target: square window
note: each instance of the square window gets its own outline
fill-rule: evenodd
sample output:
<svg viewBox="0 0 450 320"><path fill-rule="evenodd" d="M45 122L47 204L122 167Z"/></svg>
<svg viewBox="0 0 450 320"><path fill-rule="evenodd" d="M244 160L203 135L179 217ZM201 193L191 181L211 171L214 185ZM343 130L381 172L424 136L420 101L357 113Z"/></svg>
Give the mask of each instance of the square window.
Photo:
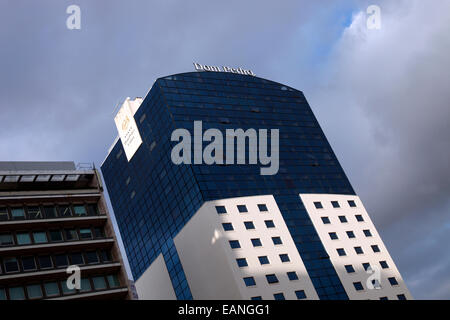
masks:
<svg viewBox="0 0 450 320"><path fill-rule="evenodd" d="M292 281L297 280L299 279L297 273L294 271L290 271L292 272L287 272L287 275L289 279L290 280Z"/></svg>
<svg viewBox="0 0 450 320"><path fill-rule="evenodd" d="M363 286L361 282L353 282L353 283L355 290L359 291L364 290Z"/></svg>
<svg viewBox="0 0 450 320"><path fill-rule="evenodd" d="M87 214L90 216L95 216L99 214L99 213L98 209L97 204L93 203L90 203L86 205L87 209Z"/></svg>
<svg viewBox="0 0 450 320"><path fill-rule="evenodd" d="M59 206L59 216L62 217L68 217L72 216L72 211L70 207L71 206L63 205L61 206Z"/></svg>
<svg viewBox="0 0 450 320"><path fill-rule="evenodd" d="M48 282L44 284L44 288L46 296L49 297L54 296L58 296L60 293L58 285L56 282Z"/></svg>
<svg viewBox="0 0 450 320"><path fill-rule="evenodd" d="M295 291L295 292L297 299L306 299L306 295L304 291L305 290L299 290Z"/></svg>
<svg viewBox="0 0 450 320"><path fill-rule="evenodd" d="M96 251L90 251L85 253L86 261L88 264L92 264L99 263L99 259Z"/></svg>
<svg viewBox="0 0 450 320"><path fill-rule="evenodd" d="M354 267L351 265L345 265L345 270L346 268L347 273L354 273L355 271Z"/></svg>
<svg viewBox="0 0 450 320"><path fill-rule="evenodd" d="M247 287L256 285L256 283L254 277L247 277L243 278L243 280L245 284Z"/></svg>
<svg viewBox="0 0 450 320"><path fill-rule="evenodd" d="M225 206L215 206L216 212L219 214L223 214L227 213Z"/></svg>
<svg viewBox="0 0 450 320"><path fill-rule="evenodd" d="M25 300L25 296L24 289L23 287L11 287L13 288L9 288L9 292L10 300Z"/></svg>
<svg viewBox="0 0 450 320"><path fill-rule="evenodd" d="M233 231L234 229L232 223L222 223L222 224L224 231Z"/></svg>
<svg viewBox="0 0 450 320"><path fill-rule="evenodd" d="M241 248L240 244L238 240L230 240L229 243L231 248L234 249Z"/></svg>
<svg viewBox="0 0 450 320"><path fill-rule="evenodd" d="M74 289L69 289L67 285L67 281L62 281L60 282L63 294L66 295L75 294L76 292L76 290Z"/></svg>
<svg viewBox="0 0 450 320"><path fill-rule="evenodd" d="M283 262L290 262L290 258L289 258L288 254L281 254L279 255L281 262L285 263Z"/></svg>
<svg viewBox="0 0 450 320"><path fill-rule="evenodd" d="M359 254L363 254L364 253L362 248L358 246L359 247L354 247L356 253Z"/></svg>
<svg viewBox="0 0 450 320"><path fill-rule="evenodd" d="M95 227L94 230L94 235L96 239L105 238L105 236L104 229L100 227Z"/></svg>
<svg viewBox="0 0 450 320"><path fill-rule="evenodd" d="M406 296L404 294L401 294L397 295L398 300L407 300Z"/></svg>
<svg viewBox="0 0 450 320"><path fill-rule="evenodd" d="M41 243L47 243L48 241L47 235L45 231L44 233L43 231L41 232L33 232L33 235L34 243L38 244Z"/></svg>
<svg viewBox="0 0 450 320"><path fill-rule="evenodd" d="M50 235L50 239L52 242L56 242L63 241L63 237L61 231L59 230L50 230L49 235Z"/></svg>
<svg viewBox="0 0 450 320"><path fill-rule="evenodd" d="M331 201L331 203L334 209L335 208L340 208L339 202L337 201Z"/></svg>
<svg viewBox="0 0 450 320"><path fill-rule="evenodd" d="M374 253L376 253L380 252L380 250L378 246L379 245L371 245L371 247Z"/></svg>
<svg viewBox="0 0 450 320"><path fill-rule="evenodd" d="M30 244L32 243L31 238L29 233L17 233L16 236L17 240L17 244L20 245L25 245Z"/></svg>
<svg viewBox="0 0 450 320"><path fill-rule="evenodd" d="M48 269L53 267L53 264L50 256L48 255L44 256L39 256L38 259L40 269Z"/></svg>
<svg viewBox="0 0 450 320"><path fill-rule="evenodd" d="M82 265L84 264L84 260L82 254L80 253L71 253L70 256L70 260L72 265Z"/></svg>
<svg viewBox="0 0 450 320"><path fill-rule="evenodd" d="M278 279L275 274L268 274L270 275L266 275L267 282L270 284L277 283L279 282Z"/></svg>
<svg viewBox="0 0 450 320"><path fill-rule="evenodd" d="M323 209L323 207L321 203L322 202L314 202L314 205L316 209Z"/></svg>
<svg viewBox="0 0 450 320"><path fill-rule="evenodd" d="M260 296L254 296L256 297L251 297L251 300L262 300L262 297Z"/></svg>
<svg viewBox="0 0 450 320"><path fill-rule="evenodd" d="M80 216L87 215L87 213L86 209L84 205L76 205L72 208L74 208L74 215L76 216Z"/></svg>
<svg viewBox="0 0 450 320"><path fill-rule="evenodd" d="M338 217L341 223L347 223L348 222L345 216L340 216Z"/></svg>
<svg viewBox="0 0 450 320"><path fill-rule="evenodd" d="M238 267L244 267L248 266L247 260L244 258L240 258L236 259L236 260Z"/></svg>
<svg viewBox="0 0 450 320"><path fill-rule="evenodd" d="M6 292L4 288L0 288L0 301L2 301L7 300L6 293Z"/></svg>
<svg viewBox="0 0 450 320"><path fill-rule="evenodd" d="M0 234L0 246L3 246L14 245L14 239L12 235L13 234Z"/></svg>
<svg viewBox="0 0 450 320"><path fill-rule="evenodd" d="M29 207L27 208L28 218L31 219L42 219L43 217L42 211L41 211L40 207L36 206L32 206L34 207Z"/></svg>
<svg viewBox="0 0 450 320"><path fill-rule="evenodd" d="M386 261L381 261L379 262L382 268L385 269L389 268L389 267Z"/></svg>
<svg viewBox="0 0 450 320"><path fill-rule="evenodd" d="M348 200L348 203L350 207L356 207L356 204L354 200Z"/></svg>
<svg viewBox="0 0 450 320"><path fill-rule="evenodd" d="M393 286L398 285L398 282L395 277L389 277L388 279L389 283Z"/></svg>
<svg viewBox="0 0 450 320"><path fill-rule="evenodd" d="M259 256L258 258L261 265L269 264L270 263L268 257L266 256Z"/></svg>
<svg viewBox="0 0 450 320"><path fill-rule="evenodd" d="M0 210L0 221L5 221L9 220L8 209L5 207L1 207Z"/></svg>
<svg viewBox="0 0 450 320"><path fill-rule="evenodd" d="M336 249L339 256L346 256L346 253L344 249L343 248L339 248L337 249Z"/></svg>
<svg viewBox="0 0 450 320"><path fill-rule="evenodd" d="M79 230L80 235L80 239L84 240L91 239L93 238L92 231L90 228L84 228Z"/></svg>
<svg viewBox="0 0 450 320"><path fill-rule="evenodd" d="M11 216L13 220L21 220L25 219L25 213L23 208L12 208L11 211Z"/></svg>
<svg viewBox="0 0 450 320"><path fill-rule="evenodd" d="M285 300L285 297L283 293L275 293L274 295L274 299L277 300Z"/></svg>
<svg viewBox="0 0 450 320"><path fill-rule="evenodd" d="M36 285L29 285L26 287L29 299L38 299L43 297L43 295L41 287L39 284L34 284Z"/></svg>
<svg viewBox="0 0 450 320"><path fill-rule="evenodd" d="M58 217L57 216L57 212L55 207L51 206L47 206L43 208L44 216L44 218L49 219Z"/></svg>
<svg viewBox="0 0 450 320"><path fill-rule="evenodd" d="M240 213L244 213L248 212L246 205L237 205L238 210Z"/></svg>
<svg viewBox="0 0 450 320"><path fill-rule="evenodd" d="M282 241L280 237L272 237L273 244L276 245L281 245L282 243Z"/></svg>
<svg viewBox="0 0 450 320"><path fill-rule="evenodd" d="M363 230L364 235L367 237L371 237L372 235L370 231L371 230L366 229L368 230Z"/></svg>
<svg viewBox="0 0 450 320"><path fill-rule="evenodd" d="M363 215L355 215L356 220L359 222L363 222L364 220L362 216Z"/></svg>
<svg viewBox="0 0 450 320"><path fill-rule="evenodd" d="M264 204L259 204L257 205L260 212L267 212L268 210L267 206Z"/></svg>
<svg viewBox="0 0 450 320"><path fill-rule="evenodd" d="M367 271L370 266L370 263L362 263L362 265L365 271Z"/></svg>
<svg viewBox="0 0 450 320"><path fill-rule="evenodd" d="M75 229L68 229L64 230L66 240L69 241L77 240L79 239L77 230Z"/></svg>
<svg viewBox="0 0 450 320"><path fill-rule="evenodd" d="M33 256L29 256L31 257L25 257L21 258L23 271L29 271L36 270L36 264L35 260Z"/></svg>
<svg viewBox="0 0 450 320"><path fill-rule="evenodd" d="M336 232L330 232L329 235L331 240L338 240L338 237Z"/></svg>
<svg viewBox="0 0 450 320"><path fill-rule="evenodd" d="M107 288L106 282L104 277L102 276L97 276L92 278L95 290L102 290Z"/></svg>
<svg viewBox="0 0 450 320"><path fill-rule="evenodd" d="M265 224L267 228L274 228L275 226L273 221L271 220L265 220Z"/></svg>
<svg viewBox="0 0 450 320"><path fill-rule="evenodd" d="M110 262L112 261L112 257L109 251L107 250L101 250L100 253L100 255L102 262Z"/></svg>
<svg viewBox="0 0 450 320"><path fill-rule="evenodd" d="M258 238L253 238L255 239L251 239L251 241L254 247L258 247L262 246L261 240Z"/></svg>
<svg viewBox="0 0 450 320"><path fill-rule="evenodd" d="M324 225L325 224L330 224L331 223L328 217L321 217L321 219Z"/></svg>
<svg viewBox="0 0 450 320"><path fill-rule="evenodd" d="M107 278L108 283L110 288L115 288L120 286L120 283L118 278L117 275L113 274L115 275L108 275Z"/></svg>
<svg viewBox="0 0 450 320"><path fill-rule="evenodd" d="M91 284L89 279L87 278L82 278L80 282L80 292L88 292L92 290Z"/></svg>
<svg viewBox="0 0 450 320"><path fill-rule="evenodd" d="M244 221L245 228L248 230L255 229L255 227L252 221L246 221L245 223Z"/></svg>
<svg viewBox="0 0 450 320"><path fill-rule="evenodd" d="M354 232L352 231L346 231L346 233L349 239L350 238L355 238Z"/></svg>
<svg viewBox="0 0 450 320"><path fill-rule="evenodd" d="M380 297L379 300L389 300L388 297L384 296L386 297Z"/></svg>
<svg viewBox="0 0 450 320"><path fill-rule="evenodd" d="M68 260L68 258L66 254L59 254L54 256L55 266L58 267L65 267L69 265Z"/></svg>

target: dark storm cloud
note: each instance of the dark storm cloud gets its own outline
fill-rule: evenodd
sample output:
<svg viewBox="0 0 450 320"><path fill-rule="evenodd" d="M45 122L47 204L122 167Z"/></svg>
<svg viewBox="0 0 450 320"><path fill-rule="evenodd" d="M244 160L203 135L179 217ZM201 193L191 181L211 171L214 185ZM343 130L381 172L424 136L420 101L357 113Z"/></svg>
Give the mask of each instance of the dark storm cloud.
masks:
<svg viewBox="0 0 450 320"><path fill-rule="evenodd" d="M338 4L333 1L106 1L77 1L82 13L81 30L68 30L65 25L67 16L65 10L73 1L2 1L0 25L0 109L1 113L0 160L72 160L100 164L116 134L113 119L114 107L127 97L144 96L157 77L192 70L194 60L205 64L249 67L260 76L282 82L303 90L351 181L363 200L414 295L418 297L450 297L450 287L445 270L449 263L449 253L442 253L441 241L448 244L450 174L449 161L449 78L445 70L449 70L448 3L436 0L432 5L415 1L402 2L380 1L382 12L382 29L372 32L365 29L365 12L367 1L349 1ZM352 10L356 15L350 20Z"/></svg>

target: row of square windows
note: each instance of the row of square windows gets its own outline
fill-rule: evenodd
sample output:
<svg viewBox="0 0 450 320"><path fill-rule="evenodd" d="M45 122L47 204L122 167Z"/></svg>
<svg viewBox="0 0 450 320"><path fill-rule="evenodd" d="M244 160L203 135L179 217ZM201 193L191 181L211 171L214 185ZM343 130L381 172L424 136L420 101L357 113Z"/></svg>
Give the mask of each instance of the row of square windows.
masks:
<svg viewBox="0 0 450 320"><path fill-rule="evenodd" d="M229 240L230 247L233 249L237 249L242 247L241 246L239 240ZM261 239L259 238L254 238L250 239L253 246L254 247L261 247L262 245ZM282 245L283 243L281 237L277 236L271 238L274 245Z"/></svg>
<svg viewBox="0 0 450 320"><path fill-rule="evenodd" d="M339 256L346 256L347 254L344 248L337 248L336 250ZM364 254L364 253L363 249L359 246L355 247L354 248L356 254ZM372 249L374 253L379 253L380 251L380 249L378 245L371 245L371 249Z"/></svg>
<svg viewBox="0 0 450 320"><path fill-rule="evenodd" d="M236 260L239 267L244 267L248 266L248 264L246 258L238 258ZM259 256L258 259L261 265L265 265L270 264L269 258L266 256ZM279 254L280 261L283 263L285 263L290 262L290 258L288 254L284 253L285 254ZM232 247L233 249L233 246L230 242L230 244Z"/></svg>
<svg viewBox="0 0 450 320"><path fill-rule="evenodd" d="M331 224L329 217L323 216L325 217L321 217L323 224ZM358 214L359 215L355 215L355 218L357 222L364 222L364 217L363 219L362 215ZM339 219L341 223L348 223L346 216L338 216Z"/></svg>
<svg viewBox="0 0 450 320"><path fill-rule="evenodd" d="M223 229L226 231L233 231L234 229L233 224L231 223L222 223ZM245 220L244 225L247 230L250 230L255 229L254 223L251 221L246 221ZM264 221L267 228L275 228L275 224L274 224L273 220L266 220Z"/></svg>
<svg viewBox="0 0 450 320"><path fill-rule="evenodd" d="M354 287L356 291L363 291L364 289L364 287L362 283L360 282L353 282ZM391 286L398 286L399 284L396 278L394 277L389 277L388 280ZM381 288L381 284L376 280L372 280L372 284L377 288Z"/></svg>
<svg viewBox="0 0 450 320"><path fill-rule="evenodd" d="M97 205L94 203L88 203L86 204L61 204L56 206L52 205L50 206L46 205L42 206L37 205L33 206L19 207L0 207L0 221L15 220L24 220L28 219L32 220L37 219L49 219L61 217L67 217L92 216L99 215L99 211Z"/></svg>
<svg viewBox="0 0 450 320"><path fill-rule="evenodd" d="M304 291L305 290L298 290L294 292L298 300L305 299L306 299L306 295ZM284 293L280 292L281 293L277 293L273 294L275 300L285 300L285 298ZM256 297L251 297L251 300L262 300L262 297L260 296L254 296Z"/></svg>
<svg viewBox="0 0 450 320"><path fill-rule="evenodd" d="M274 274L267 274L269 275L265 275L267 283L270 284L274 284L279 283L278 277ZM256 286L256 283L255 278L250 276L251 277L245 277L243 278L244 284L248 287ZM287 272L288 279L292 281L297 280L298 280L298 276L295 271L291 271L293 272ZM295 293L298 299L305 299L306 297L304 290L297 290L299 291L295 291ZM275 300L285 300L284 299L284 294L282 293L274 294L274 295ZM259 300L254 298L256 298L257 297L252 297L252 300ZM276 299L278 294L279 295L278 297L280 299Z"/></svg>
<svg viewBox="0 0 450 320"><path fill-rule="evenodd" d="M336 232L329 232L330 239L333 240L337 240L339 239L338 236ZM346 234L349 239L356 238L355 233L352 231L346 231ZM365 237L372 237L372 234L370 230L368 229L366 229L362 231L364 232Z"/></svg>
<svg viewBox="0 0 450 320"><path fill-rule="evenodd" d="M316 209L323 209L323 207L322 202L318 201L314 202L313 202ZM353 200L347 200L348 205L353 208L356 207L357 207L355 201ZM332 207L335 208L339 208L341 207L338 201L331 201Z"/></svg>
<svg viewBox="0 0 450 320"><path fill-rule="evenodd" d="M355 269L354 269L353 265L349 264L351 265L345 265L345 270L346 268L347 273L355 273ZM380 266L384 269L388 269L389 267L389 266L386 261L382 260L384 261L379 261ZM363 268L367 271L370 266L370 263L362 263Z"/></svg>
<svg viewBox="0 0 450 320"><path fill-rule="evenodd" d="M224 206L215 206L215 208L218 214L226 214L227 212L226 207ZM237 208L240 213L247 213L248 211L247 206L245 205L237 205ZM260 212L267 212L268 210L267 206L264 204L257 204L258 208Z"/></svg>

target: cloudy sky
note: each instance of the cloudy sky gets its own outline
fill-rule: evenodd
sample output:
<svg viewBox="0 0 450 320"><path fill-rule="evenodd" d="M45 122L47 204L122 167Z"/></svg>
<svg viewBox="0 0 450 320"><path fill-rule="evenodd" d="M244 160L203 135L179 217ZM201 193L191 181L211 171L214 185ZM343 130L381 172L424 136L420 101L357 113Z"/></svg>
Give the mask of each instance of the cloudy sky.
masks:
<svg viewBox="0 0 450 320"><path fill-rule="evenodd" d="M450 299L450 164L450 36L450 2L445 0L301 1L173 1L114 1L108 0L50 1L0 0L0 105L2 125L0 129L0 160L72 160L100 165L116 135L113 114L116 105L127 97L144 96L157 77L193 70L192 61L213 65L240 66L251 69L259 76L284 83L303 91L355 189L362 199L414 297L422 299ZM66 8L73 3L81 7L81 30L68 30ZM381 26L379 30L368 29L366 8L373 3L381 8Z"/></svg>

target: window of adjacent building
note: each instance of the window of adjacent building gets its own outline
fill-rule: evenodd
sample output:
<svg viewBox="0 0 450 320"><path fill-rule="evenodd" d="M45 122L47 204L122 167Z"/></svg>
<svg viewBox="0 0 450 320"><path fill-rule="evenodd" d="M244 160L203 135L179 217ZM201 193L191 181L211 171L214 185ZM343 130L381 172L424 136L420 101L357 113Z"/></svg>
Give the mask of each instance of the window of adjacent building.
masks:
<svg viewBox="0 0 450 320"><path fill-rule="evenodd" d="M393 286L398 285L398 282L395 277L389 277L388 279L389 283Z"/></svg>
<svg viewBox="0 0 450 320"><path fill-rule="evenodd" d="M52 242L56 242L63 241L63 239L62 232L59 230L51 230L49 231L50 239Z"/></svg>
<svg viewBox="0 0 450 320"><path fill-rule="evenodd" d="M91 229L87 228L84 228L79 230L80 235L80 239L86 240L87 239L91 239L93 238Z"/></svg>
<svg viewBox="0 0 450 320"><path fill-rule="evenodd" d="M224 231L233 231L234 229L232 223L222 223L222 224Z"/></svg>
<svg viewBox="0 0 450 320"><path fill-rule="evenodd" d="M115 275L108 275L107 278L108 283L110 288L116 288L120 286L120 283L118 278L117 275L113 274Z"/></svg>
<svg viewBox="0 0 450 320"><path fill-rule="evenodd" d="M288 254L281 254L279 255L281 262L285 263L283 262L290 262L290 258L289 258Z"/></svg>
<svg viewBox="0 0 450 320"><path fill-rule="evenodd" d="M321 217L321 219L324 225L325 224L330 224L331 223L328 217Z"/></svg>
<svg viewBox="0 0 450 320"><path fill-rule="evenodd" d="M15 272L19 271L19 267L18 260L14 257L8 257L3 259L4 269L6 273Z"/></svg>
<svg viewBox="0 0 450 320"><path fill-rule="evenodd" d="M21 220L25 219L25 213L23 208L12 208L11 211L11 216L13 220Z"/></svg>
<svg viewBox="0 0 450 320"><path fill-rule="evenodd" d="M87 213L86 209L84 205L74 205L74 215L76 216L80 216L87 215Z"/></svg>
<svg viewBox="0 0 450 320"><path fill-rule="evenodd" d="M339 202L337 201L331 201L331 203L334 209L335 208L340 208Z"/></svg>
<svg viewBox="0 0 450 320"><path fill-rule="evenodd" d="M338 237L336 232L330 232L329 235L331 240L338 240Z"/></svg>
<svg viewBox="0 0 450 320"><path fill-rule="evenodd" d="M348 222L345 216L340 216L338 217L341 223L347 223Z"/></svg>
<svg viewBox="0 0 450 320"><path fill-rule="evenodd" d="M364 235L367 237L372 237L372 235L370 231L371 230L366 229L368 230L363 230Z"/></svg>
<svg viewBox="0 0 450 320"><path fill-rule="evenodd" d="M32 207L27 207L27 210L29 219L42 219L43 217L43 215L40 207L38 206L30 206Z"/></svg>
<svg viewBox="0 0 450 320"><path fill-rule="evenodd" d="M40 284L35 284L33 285L28 285L26 288L29 300L30 299L38 299L43 297L42 290Z"/></svg>
<svg viewBox="0 0 450 320"><path fill-rule="evenodd" d="M389 267L386 261L381 261L379 262L381 267L384 269L390 268Z"/></svg>
<svg viewBox="0 0 450 320"><path fill-rule="evenodd" d="M322 209L323 207L321 203L322 202L314 202L314 205L316 209Z"/></svg>
<svg viewBox="0 0 450 320"><path fill-rule="evenodd" d="M255 227L252 221L245 221L244 224L246 229L248 230L255 229Z"/></svg>
<svg viewBox="0 0 450 320"><path fill-rule="evenodd" d="M69 265L68 260L68 258L66 254L59 254L54 256L55 266L58 267L64 267Z"/></svg>
<svg viewBox="0 0 450 320"><path fill-rule="evenodd" d="M376 253L380 252L379 246L377 245L371 245L371 247L374 253Z"/></svg>
<svg viewBox="0 0 450 320"><path fill-rule="evenodd" d="M277 283L279 282L278 279L275 274L268 274L270 275L266 275L266 279L269 284Z"/></svg>
<svg viewBox="0 0 450 320"><path fill-rule="evenodd" d="M83 254L82 256L82 254L78 252L79 253L71 253L70 256L70 260L72 265L80 265L84 264Z"/></svg>
<svg viewBox="0 0 450 320"><path fill-rule="evenodd" d="M244 213L248 212L246 205L237 205L238 210L240 213Z"/></svg>
<svg viewBox="0 0 450 320"><path fill-rule="evenodd" d="M68 241L78 240L79 239L77 230L75 229L66 229L64 230L65 238Z"/></svg>
<svg viewBox="0 0 450 320"><path fill-rule="evenodd" d="M33 237L34 243L38 244L41 243L47 243L48 241L48 240L46 232L40 231L36 232L33 232Z"/></svg>
<svg viewBox="0 0 450 320"><path fill-rule="evenodd" d="M356 207L356 205L355 201L351 200L348 200L348 203L350 207Z"/></svg>
<svg viewBox="0 0 450 320"><path fill-rule="evenodd" d="M87 278L82 278L80 281L80 292L87 292L92 290L91 284L89 279Z"/></svg>
<svg viewBox="0 0 450 320"><path fill-rule="evenodd" d="M46 296L48 297L57 296L60 294L59 288L57 282L48 282L44 284L44 288Z"/></svg>
<svg viewBox="0 0 450 320"><path fill-rule="evenodd" d="M45 206L43 212L44 210L44 217L47 219L56 218L57 216L57 212L55 207L53 206Z"/></svg>
<svg viewBox="0 0 450 320"><path fill-rule="evenodd" d="M359 254L363 254L364 253L362 248L358 246L359 247L354 247L356 253Z"/></svg>
<svg viewBox="0 0 450 320"><path fill-rule="evenodd" d="M346 231L346 233L349 239L350 238L355 238L355 235L353 231Z"/></svg>
<svg viewBox="0 0 450 320"><path fill-rule="evenodd" d="M92 264L99 263L99 259L96 251L88 251L90 252L86 252L85 257L86 255L86 261L88 264Z"/></svg>
<svg viewBox="0 0 450 320"><path fill-rule="evenodd" d="M30 244L32 243L31 238L29 233L21 232L16 234L17 244L20 245L25 245Z"/></svg>
<svg viewBox="0 0 450 320"><path fill-rule="evenodd" d="M247 277L243 278L243 280L245 284L247 287L256 285L256 283L254 277Z"/></svg>
<svg viewBox="0 0 450 320"><path fill-rule="evenodd" d="M238 240L230 240L229 242L230 246L232 249L236 249L241 248L240 244Z"/></svg>
<svg viewBox="0 0 450 320"><path fill-rule="evenodd" d="M112 260L112 258L110 252L107 250L101 250L100 253L100 255L102 262L111 262Z"/></svg>
<svg viewBox="0 0 450 320"><path fill-rule="evenodd" d="M9 220L8 209L5 207L1 207L0 210L0 221L5 221Z"/></svg>
<svg viewBox="0 0 450 320"><path fill-rule="evenodd" d="M406 296L404 294L401 294L397 295L398 300L407 300Z"/></svg>
<svg viewBox="0 0 450 320"><path fill-rule="evenodd" d="M362 216L363 215L355 215L356 220L359 222L363 222L364 220Z"/></svg>
<svg viewBox="0 0 450 320"><path fill-rule="evenodd" d="M345 270L346 268L347 273L354 273L355 271L354 267L351 265L345 265Z"/></svg>
<svg viewBox="0 0 450 320"><path fill-rule="evenodd" d="M361 282L353 282L353 283L355 290L359 291L364 290L363 286Z"/></svg>
<svg viewBox="0 0 450 320"><path fill-rule="evenodd" d="M256 247L262 246L261 240L258 238L253 238L255 239L251 239L252 244L255 248Z"/></svg>
<svg viewBox="0 0 450 320"><path fill-rule="evenodd" d="M0 288L0 301L5 300L7 300L6 293L5 289L4 288Z"/></svg>
<svg viewBox="0 0 450 320"><path fill-rule="evenodd" d="M297 299L301 300L299 299L306 299L306 295L304 291L305 290L298 290L294 292L296 293L295 294L297 298Z"/></svg>
<svg viewBox="0 0 450 320"><path fill-rule="evenodd" d="M269 264L270 263L268 257L266 256L259 256L258 258L261 265Z"/></svg>
<svg viewBox="0 0 450 320"><path fill-rule="evenodd" d="M343 248L339 248L337 249L336 249L339 256L346 256L346 253L344 249Z"/></svg>
<svg viewBox="0 0 450 320"><path fill-rule="evenodd" d="M226 214L227 212L225 206L215 206L216 212L219 214Z"/></svg>
<svg viewBox="0 0 450 320"><path fill-rule="evenodd" d="M14 245L14 236L13 238L12 234L4 233L6 234L0 234L0 246L3 246Z"/></svg>
<svg viewBox="0 0 450 320"><path fill-rule="evenodd" d="M282 243L282 241L280 237L272 237L273 244L276 245L281 245Z"/></svg>
<svg viewBox="0 0 450 320"><path fill-rule="evenodd" d="M267 212L268 210L268 209L266 205L267 204L259 204L257 205L260 212Z"/></svg>
<svg viewBox="0 0 450 320"><path fill-rule="evenodd" d="M11 287L13 288L9 288L9 294L10 300L25 300L25 296L24 289L23 287Z"/></svg>
<svg viewBox="0 0 450 320"><path fill-rule="evenodd" d="M72 211L70 206L66 205L60 205L59 208L59 216L62 217L71 217L72 215Z"/></svg>
<svg viewBox="0 0 450 320"><path fill-rule="evenodd" d="M94 216L98 215L99 211L98 213L98 208L97 204L91 203L90 203L86 205L87 209L87 214L90 216Z"/></svg>
<svg viewBox="0 0 450 320"><path fill-rule="evenodd" d="M53 265L51 257L48 255L44 255L46 256L39 256L38 259L39 265L41 270L42 269L48 269L53 267Z"/></svg>
<svg viewBox="0 0 450 320"><path fill-rule="evenodd" d="M244 267L248 266L247 260L244 258L240 258L236 259L236 260L238 267Z"/></svg>
<svg viewBox="0 0 450 320"><path fill-rule="evenodd" d="M288 279L292 281L297 280L299 279L297 273L294 271L290 271L292 272L287 272Z"/></svg>
<svg viewBox="0 0 450 320"><path fill-rule="evenodd" d="M62 293L65 295L68 295L76 293L76 289L74 288L75 289L70 289L67 285L67 281L61 281L60 284L62 289Z"/></svg>
<svg viewBox="0 0 450 320"><path fill-rule="evenodd" d="M267 228L275 228L275 226L273 220L265 220L265 224Z"/></svg>
<svg viewBox="0 0 450 320"><path fill-rule="evenodd" d="M36 270L36 265L35 258L31 256L27 257L25 257L21 258L23 271L29 271Z"/></svg>

